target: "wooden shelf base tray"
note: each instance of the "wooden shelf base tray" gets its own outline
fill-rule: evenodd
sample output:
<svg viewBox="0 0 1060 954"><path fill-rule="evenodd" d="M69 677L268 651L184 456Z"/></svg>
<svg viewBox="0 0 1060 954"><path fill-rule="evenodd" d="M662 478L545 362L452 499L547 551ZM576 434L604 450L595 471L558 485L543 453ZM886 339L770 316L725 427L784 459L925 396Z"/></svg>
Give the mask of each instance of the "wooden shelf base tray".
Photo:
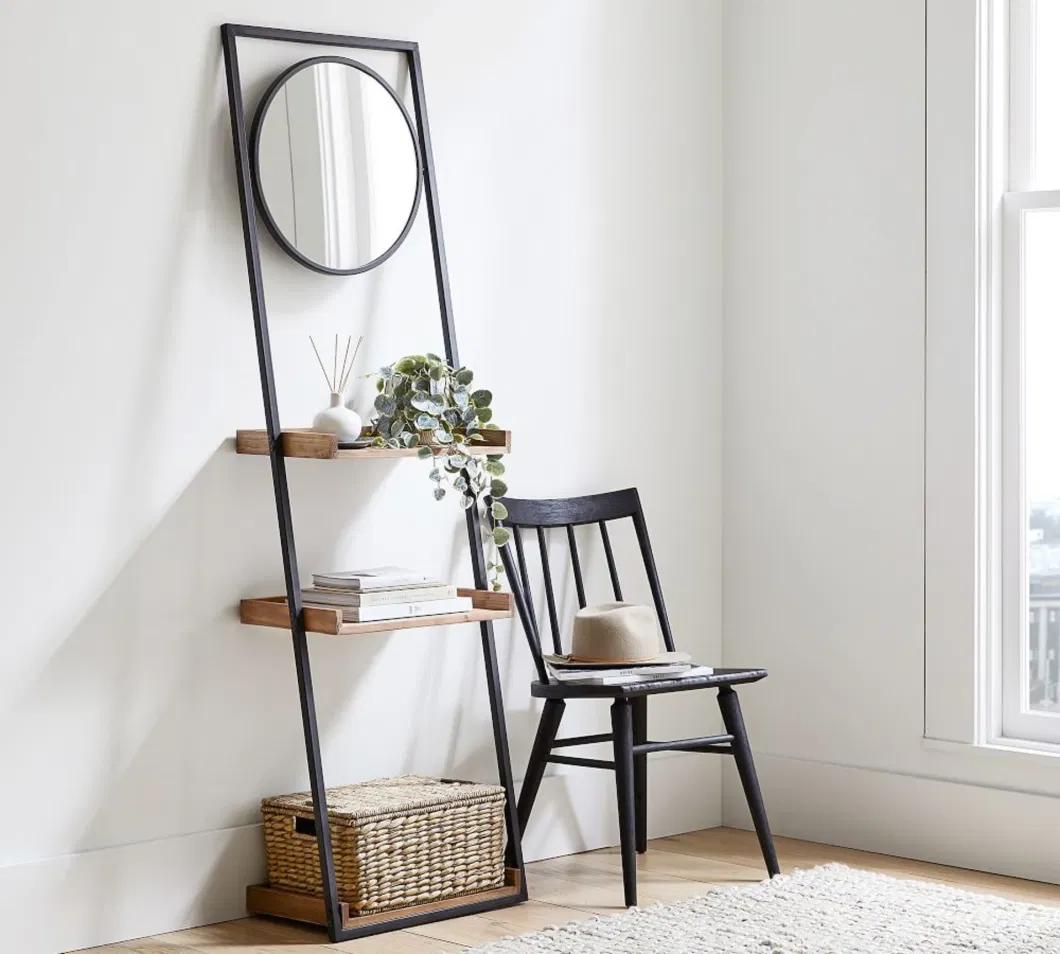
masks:
<svg viewBox="0 0 1060 954"><path fill-rule="evenodd" d="M292 429L281 432L281 441L285 457L332 460L337 459L368 459L417 457L419 448L400 449L369 447L357 449L339 449L337 438L333 435L302 429ZM482 430L483 441L475 443L471 450L475 455L506 454L511 452L511 431L497 430ZM268 435L264 429L253 430L238 430L236 436L236 452L240 454L269 455Z"/></svg>
<svg viewBox="0 0 1060 954"><path fill-rule="evenodd" d="M359 635L413 628L479 622L508 618L512 615L512 594L472 589L458 589L458 595L472 598L473 608L466 612L355 623L343 622L340 609L305 607L303 613L306 631L331 635ZM240 604L240 620L243 624L280 628L290 630L290 618L285 596L243 599Z"/></svg>
<svg viewBox="0 0 1060 954"><path fill-rule="evenodd" d="M444 912L452 911L452 916L459 916L461 909L483 902L518 897L520 893L520 878L518 869L506 869L504 886L459 897L372 914L351 915L347 904L341 902L342 930L348 930L428 914L444 916ZM321 898L267 885L248 886L246 903L248 912L255 915L263 915L325 926L326 922L325 905Z"/></svg>

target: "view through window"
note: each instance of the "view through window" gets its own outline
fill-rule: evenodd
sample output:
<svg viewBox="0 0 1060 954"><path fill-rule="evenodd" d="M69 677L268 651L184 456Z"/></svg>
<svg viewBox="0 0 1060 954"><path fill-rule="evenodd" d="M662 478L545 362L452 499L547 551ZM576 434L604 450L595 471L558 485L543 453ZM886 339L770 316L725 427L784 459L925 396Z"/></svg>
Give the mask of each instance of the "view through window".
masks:
<svg viewBox="0 0 1060 954"><path fill-rule="evenodd" d="M1007 19L1008 43L1000 48L1007 52L1008 108L1007 192L1003 199L1002 354L1003 488L1006 530L1004 535L1006 644L1004 648L1003 735L1042 741L1060 741L1060 107L1060 0L1010 0Z"/></svg>

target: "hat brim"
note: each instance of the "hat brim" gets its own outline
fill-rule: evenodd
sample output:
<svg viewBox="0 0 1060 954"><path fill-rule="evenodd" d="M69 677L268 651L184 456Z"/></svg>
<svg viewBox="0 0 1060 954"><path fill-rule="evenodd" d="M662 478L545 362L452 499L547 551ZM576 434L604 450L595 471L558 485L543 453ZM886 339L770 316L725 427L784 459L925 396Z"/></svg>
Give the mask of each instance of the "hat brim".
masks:
<svg viewBox="0 0 1060 954"><path fill-rule="evenodd" d="M691 662L690 654L682 652L664 652L646 660L615 660L591 662L580 661L565 655L544 654L543 658L546 663L557 668L588 669L607 669L633 667L638 666L671 665Z"/></svg>

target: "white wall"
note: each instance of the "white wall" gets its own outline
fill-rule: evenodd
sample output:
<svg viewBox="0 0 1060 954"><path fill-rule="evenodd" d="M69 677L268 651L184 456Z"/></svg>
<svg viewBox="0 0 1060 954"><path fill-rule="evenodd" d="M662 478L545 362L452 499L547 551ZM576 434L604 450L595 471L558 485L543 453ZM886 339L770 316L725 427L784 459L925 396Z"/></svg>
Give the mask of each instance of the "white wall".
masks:
<svg viewBox="0 0 1060 954"><path fill-rule="evenodd" d="M1047 836L1060 822L1055 758L984 751L924 741L925 90L925 0L738 0L725 10L725 128L724 653L727 664L765 665L771 678L743 696L771 819L779 833L1060 882L1060 860ZM734 777L725 775L724 819L734 825L748 822Z"/></svg>
<svg viewBox="0 0 1060 954"><path fill-rule="evenodd" d="M243 886L262 877L257 800L307 786L290 645L283 633L241 627L233 617L239 596L279 591L282 579L267 462L234 456L232 433L262 420L217 27L225 20L420 40L462 356L495 392L498 419L516 432L509 484L517 495L575 494L634 484L641 488L675 627L685 644L708 659L720 652L721 48L720 2L427 2L208 0L175 8L124 0L48 0L6 8L0 46L9 145L0 152L3 222L0 426L8 453L0 484L6 632L0 651L3 715L0 725L0 905L6 940L23 954L64 950L242 914ZM311 643L329 783L413 770L494 778L477 631L460 628ZM266 248L266 273L284 422L303 425L326 398L305 333L367 334L366 370L406 352L440 347L425 219L422 215L405 247L383 270L354 280L315 276ZM459 513L431 501L423 467L414 462L361 465L292 462L289 472L303 566L404 561L466 580ZM614 842L610 778L574 769L549 778L526 842L531 857ZM716 762L681 755L659 761L651 824L655 834L718 823ZM526 697L531 664L523 641L501 626L499 640L517 775L521 775L538 710ZM252 97L278 68L313 50L244 43L244 78ZM677 441L680 458L629 449L638 428L694 426L696 439ZM684 734L711 726L710 702L668 702L656 728ZM606 725L606 707L571 713L574 731Z"/></svg>

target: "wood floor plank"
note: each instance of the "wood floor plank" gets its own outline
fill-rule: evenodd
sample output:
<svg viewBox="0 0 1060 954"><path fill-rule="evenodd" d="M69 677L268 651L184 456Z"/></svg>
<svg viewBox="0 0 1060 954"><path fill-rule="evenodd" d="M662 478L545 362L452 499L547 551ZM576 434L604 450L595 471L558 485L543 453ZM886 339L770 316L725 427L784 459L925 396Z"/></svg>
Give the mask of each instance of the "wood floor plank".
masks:
<svg viewBox="0 0 1060 954"><path fill-rule="evenodd" d="M476 915L464 918L445 921L418 928L409 929L410 933L417 935L425 941L446 942L463 947L471 947L511 937L534 930L534 928L517 929Z"/></svg>
<svg viewBox="0 0 1060 954"><path fill-rule="evenodd" d="M638 886L647 893L667 900L676 895L686 896L688 890L679 882L693 882L700 891L709 890L714 884L747 883L763 880L753 869L716 862L708 859L692 859L657 851L653 860L650 853L638 856ZM621 880L621 859L617 849L562 857L535 863L533 872L588 885L614 888ZM672 873L675 867L683 871L679 876ZM667 859L678 859L667 864Z"/></svg>
<svg viewBox="0 0 1060 954"><path fill-rule="evenodd" d="M334 949L322 944L303 944L298 942L284 941L279 941L275 943L263 942L254 942L244 945L208 948L197 947L180 949L180 954L214 954L217 950L222 950L227 954L232 954L237 951L241 954L334 954Z"/></svg>
<svg viewBox="0 0 1060 954"><path fill-rule="evenodd" d="M341 942L326 948L328 954L334 954L339 951L349 954L436 954L436 952L449 952L463 950L465 946L410 933L407 929L345 942ZM287 954L296 954L289 950ZM300 948L296 953L301 954Z"/></svg>
<svg viewBox="0 0 1060 954"><path fill-rule="evenodd" d="M431 954L456 951L505 937L624 910L619 849L606 849L537 862L526 866L530 903L334 945L322 929L268 918L247 918L96 949L82 954L358 954ZM714 886L756 882L766 876L757 840L753 832L719 828L652 840L646 854L638 856L639 898L642 904L679 900L707 892ZM1021 900L1060 906L1060 886L1029 881L786 838L776 838L778 855L783 871L837 862L894 876L944 882L970 890Z"/></svg>
<svg viewBox="0 0 1060 954"><path fill-rule="evenodd" d="M775 841L782 870L787 871L830 863L841 863L853 867L902 877L949 883L963 888L1036 903L1060 904L1060 886L859 850L778 837ZM755 833L730 829L711 829L658 840L652 843L666 850L699 858L706 856L740 860L749 864L757 858L758 869L764 871Z"/></svg>
<svg viewBox="0 0 1060 954"><path fill-rule="evenodd" d="M649 853L654 846L674 853L719 860L760 871L764 878L767 874L761 854L753 834L726 829L711 829L703 831L671 836L653 840L649 845ZM782 851L782 839L776 839L778 859L782 870L791 871L794 866L787 851ZM714 832L725 832L715 836Z"/></svg>
<svg viewBox="0 0 1060 954"><path fill-rule="evenodd" d="M184 954L185 950L153 938L138 939L91 950L90 954L107 952L107 954Z"/></svg>
<svg viewBox="0 0 1060 954"><path fill-rule="evenodd" d="M649 845L649 851L637 856L638 872L654 872L672 877L701 882L711 885L727 885L758 882L767 876L764 870L701 856L667 851L657 841ZM611 878L621 874L621 855L618 847L601 849L575 856L585 865L592 866L611 873Z"/></svg>
<svg viewBox="0 0 1060 954"><path fill-rule="evenodd" d="M527 881L530 897L537 900L573 907L599 914L609 914L624 910L621 876L617 878L586 866L581 873L571 872L566 878L536 865L533 870L527 870ZM638 879L638 900L643 905L660 902L682 900L699 895L710 889L708 884L647 872Z"/></svg>
<svg viewBox="0 0 1060 954"><path fill-rule="evenodd" d="M190 929L160 936L158 940L193 954L258 954L262 951L278 950L286 954L317 954L329 941L326 931L294 923L264 918L246 918Z"/></svg>
<svg viewBox="0 0 1060 954"><path fill-rule="evenodd" d="M473 946L546 928L588 919L592 913L576 909L532 900L520 905L472 916L423 925L408 930L412 933L468 946Z"/></svg>

